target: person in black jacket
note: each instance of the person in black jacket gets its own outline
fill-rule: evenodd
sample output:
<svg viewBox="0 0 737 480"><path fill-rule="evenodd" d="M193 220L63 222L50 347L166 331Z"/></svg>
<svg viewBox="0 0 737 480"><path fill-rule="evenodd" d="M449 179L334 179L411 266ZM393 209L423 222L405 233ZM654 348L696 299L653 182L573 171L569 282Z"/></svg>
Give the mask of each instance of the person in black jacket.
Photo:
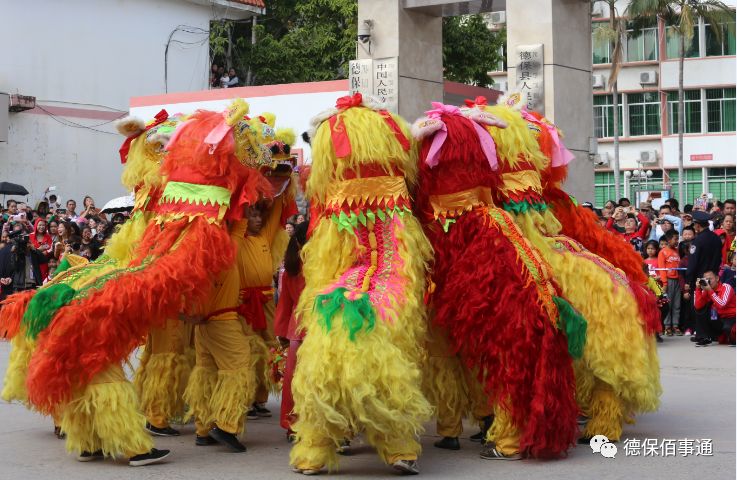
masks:
<svg viewBox="0 0 737 480"><path fill-rule="evenodd" d="M711 215L702 211L693 211L693 222L694 228L697 234L691 243L687 269L685 277L686 281L686 286L689 292L694 292L697 280L703 277L704 273L708 271L718 272L722 262L722 246L721 241L717 235L709 229L709 222ZM709 313L708 308L695 311L695 322L697 326L708 320ZM695 342L703 339L699 335L695 335L690 339Z"/></svg>
<svg viewBox="0 0 737 480"><path fill-rule="evenodd" d="M29 240L28 235L21 229L16 229L10 236L10 242L0 252L0 285L2 285L2 297L6 296L10 293L36 288L42 285L43 281L40 265L48 262L48 258L40 251L33 247Z"/></svg>

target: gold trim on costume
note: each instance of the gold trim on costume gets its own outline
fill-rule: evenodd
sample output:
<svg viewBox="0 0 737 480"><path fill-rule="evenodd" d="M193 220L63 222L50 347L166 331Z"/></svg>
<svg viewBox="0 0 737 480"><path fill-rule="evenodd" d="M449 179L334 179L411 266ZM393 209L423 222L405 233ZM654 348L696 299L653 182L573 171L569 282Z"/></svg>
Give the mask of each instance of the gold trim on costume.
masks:
<svg viewBox="0 0 737 480"><path fill-rule="evenodd" d="M404 176L378 176L345 180L332 184L328 187L326 205L334 204L341 205L344 203L351 205L366 204L377 201L392 199L396 202L400 198L408 199L409 195L405 181Z"/></svg>
<svg viewBox="0 0 737 480"><path fill-rule="evenodd" d="M523 170L514 172L501 174L502 184L501 189L506 192L515 191L523 192L530 189L539 194L542 194L542 188L540 176L537 171L531 170Z"/></svg>
<svg viewBox="0 0 737 480"><path fill-rule="evenodd" d="M477 187L475 188L449 194L439 195L430 195L429 200L434 212L434 218L445 217L455 217L480 206L494 206L490 188L486 187Z"/></svg>

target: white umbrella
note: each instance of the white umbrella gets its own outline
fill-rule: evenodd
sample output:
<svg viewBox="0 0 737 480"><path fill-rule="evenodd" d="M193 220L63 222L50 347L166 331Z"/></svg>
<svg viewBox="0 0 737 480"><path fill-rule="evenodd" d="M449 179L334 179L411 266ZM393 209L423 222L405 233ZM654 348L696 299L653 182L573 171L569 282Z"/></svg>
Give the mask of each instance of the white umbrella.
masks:
<svg viewBox="0 0 737 480"><path fill-rule="evenodd" d="M135 201L133 194L125 196L118 197L108 201L102 209L101 212L106 213L115 213L127 211L131 211L133 209Z"/></svg>

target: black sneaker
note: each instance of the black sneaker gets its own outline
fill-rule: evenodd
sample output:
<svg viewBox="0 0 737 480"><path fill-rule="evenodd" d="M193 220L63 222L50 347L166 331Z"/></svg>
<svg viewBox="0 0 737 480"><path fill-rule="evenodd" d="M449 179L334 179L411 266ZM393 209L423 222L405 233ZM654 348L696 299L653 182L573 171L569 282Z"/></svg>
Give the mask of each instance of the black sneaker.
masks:
<svg viewBox="0 0 737 480"><path fill-rule="evenodd" d="M697 342L702 338L695 336L697 335L693 335L690 337L690 341L693 342Z"/></svg>
<svg viewBox="0 0 737 480"><path fill-rule="evenodd" d="M592 437L584 436L582 437L581 437L577 440L577 444L584 445L590 445L590 442Z"/></svg>
<svg viewBox="0 0 737 480"><path fill-rule="evenodd" d="M443 437L443 438L435 442L434 445L437 448L452 450L460 450L460 445L458 437Z"/></svg>
<svg viewBox="0 0 737 480"><path fill-rule="evenodd" d="M145 427L147 431L151 434L155 436L172 437L176 436L180 436L180 432L174 429L169 426L161 428L153 426L153 425L147 422Z"/></svg>
<svg viewBox="0 0 737 480"><path fill-rule="evenodd" d="M195 444L197 446L207 446L214 445L218 443L215 439L209 436L210 435L202 436L196 435Z"/></svg>
<svg viewBox="0 0 737 480"><path fill-rule="evenodd" d="M251 408L247 411L246 418L250 420L260 419L258 418L260 418L257 411L253 406L252 408Z"/></svg>
<svg viewBox="0 0 737 480"><path fill-rule="evenodd" d="M252 410L255 410L256 415L259 417L263 418L272 417L272 412L266 408L265 408L264 404L253 403Z"/></svg>
<svg viewBox="0 0 737 480"><path fill-rule="evenodd" d="M398 460L392 464L392 467L402 475L415 475L419 474L419 471L416 460Z"/></svg>
<svg viewBox="0 0 737 480"><path fill-rule="evenodd" d="M475 435L472 435L468 438L473 442L484 443L486 440L486 434L489 430L494 422L494 415L487 415L481 419L482 423L481 427L481 431Z"/></svg>
<svg viewBox="0 0 737 480"><path fill-rule="evenodd" d="M61 427L59 426L55 426L54 429L54 433L57 439L58 439L62 440L66 438L66 434L65 433L61 431Z"/></svg>
<svg viewBox="0 0 737 480"><path fill-rule="evenodd" d="M160 462L171 454L169 450L159 450L152 448L150 452L143 454L137 455L129 458L129 466L137 467L138 466L143 466Z"/></svg>
<svg viewBox="0 0 737 480"><path fill-rule="evenodd" d="M664 340L661 335L656 333L656 339L657 343L663 343L664 341Z"/></svg>
<svg viewBox="0 0 737 480"><path fill-rule="evenodd" d="M224 431L217 427L215 427L209 432L209 436L216 440L218 442L228 447L234 452L241 453L246 452L246 446L241 443L238 439L235 434Z"/></svg>
<svg viewBox="0 0 737 480"><path fill-rule="evenodd" d="M97 460L101 460L105 458L104 457L102 450L98 450L94 452L89 452L85 451L80 454L76 459L80 462L89 462Z"/></svg>
<svg viewBox="0 0 737 480"><path fill-rule="evenodd" d="M710 345L711 343L712 345L712 340L710 339L701 339L697 341L695 346L698 347L705 347Z"/></svg>

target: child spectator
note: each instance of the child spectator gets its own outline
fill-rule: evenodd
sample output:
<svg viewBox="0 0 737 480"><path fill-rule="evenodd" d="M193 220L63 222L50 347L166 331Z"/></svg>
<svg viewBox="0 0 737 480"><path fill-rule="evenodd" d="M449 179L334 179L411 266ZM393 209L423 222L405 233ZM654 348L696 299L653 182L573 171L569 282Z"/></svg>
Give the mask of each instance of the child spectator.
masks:
<svg viewBox="0 0 737 480"><path fill-rule="evenodd" d="M682 336L683 334L679 326L681 302L682 295L678 271L680 260L678 252L679 235L676 231L670 230L665 233L664 238L666 242L666 247L661 250L658 255L658 270L661 283L665 289L669 302L669 309L664 320L665 332L666 336L671 336L675 335Z"/></svg>
<svg viewBox="0 0 737 480"><path fill-rule="evenodd" d="M658 277L656 269L658 268L658 257L660 249L657 242L653 241L648 241L645 245L644 249L645 255L645 263L648 268L648 272L649 276L657 279Z"/></svg>

